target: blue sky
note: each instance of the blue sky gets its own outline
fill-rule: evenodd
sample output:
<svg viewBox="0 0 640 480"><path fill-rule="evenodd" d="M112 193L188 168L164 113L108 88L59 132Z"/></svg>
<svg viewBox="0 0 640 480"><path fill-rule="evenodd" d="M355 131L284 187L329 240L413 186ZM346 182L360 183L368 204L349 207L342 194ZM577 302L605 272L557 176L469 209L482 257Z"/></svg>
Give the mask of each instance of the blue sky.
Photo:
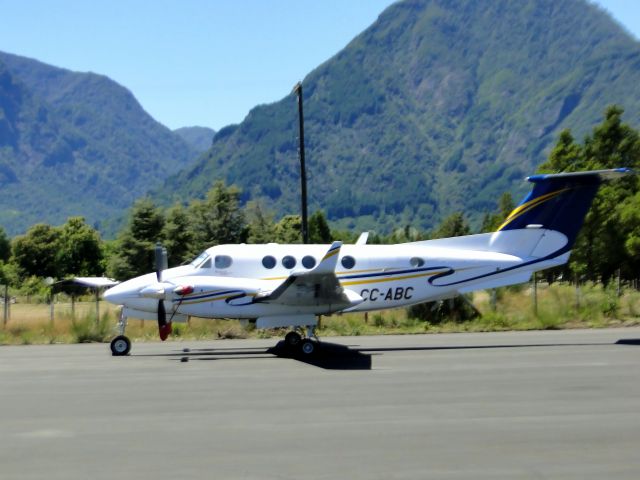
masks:
<svg viewBox="0 0 640 480"><path fill-rule="evenodd" d="M218 129L228 124L240 122L254 105L277 101L290 92L294 84L314 68L341 50L349 41L373 22L392 0L186 0L179 1L113 0L0 0L0 50L34 58L50 64L78 71L91 71L104 74L130 89L147 111L157 120L171 128L192 125L202 125ZM640 10L637 0L601 0L596 2L603 6L636 37L640 39Z"/></svg>

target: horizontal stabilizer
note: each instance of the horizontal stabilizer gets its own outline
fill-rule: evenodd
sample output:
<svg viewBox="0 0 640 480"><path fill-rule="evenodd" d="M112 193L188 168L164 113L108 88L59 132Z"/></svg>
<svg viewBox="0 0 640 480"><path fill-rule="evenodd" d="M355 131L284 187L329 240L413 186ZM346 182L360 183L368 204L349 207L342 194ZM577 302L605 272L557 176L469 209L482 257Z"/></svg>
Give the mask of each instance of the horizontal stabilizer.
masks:
<svg viewBox="0 0 640 480"><path fill-rule="evenodd" d="M553 174L541 174L527 177L528 181L534 183L534 187L528 195L510 214L497 231L503 231L525 229L551 230L562 233L567 239L563 250L570 250L581 227L588 211L601 183L606 180L617 178L634 173L631 169L623 168L616 169L587 171L583 172L568 172Z"/></svg>

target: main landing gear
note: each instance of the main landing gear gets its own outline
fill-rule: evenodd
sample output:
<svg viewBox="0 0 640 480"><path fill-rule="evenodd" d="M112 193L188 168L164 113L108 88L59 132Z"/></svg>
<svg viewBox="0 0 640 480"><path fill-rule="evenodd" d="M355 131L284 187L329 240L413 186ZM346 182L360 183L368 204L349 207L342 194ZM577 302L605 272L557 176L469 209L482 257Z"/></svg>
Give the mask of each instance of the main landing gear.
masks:
<svg viewBox="0 0 640 480"><path fill-rule="evenodd" d="M285 345L290 352L295 353L300 353L305 356L309 356L317 352L320 346L318 339L314 332L314 327L310 326L307 329L307 338L303 338L301 334L294 330L287 333L284 340Z"/></svg>
<svg viewBox="0 0 640 480"><path fill-rule="evenodd" d="M113 356L124 356L128 355L131 349L131 342L128 337L124 335L127 323L127 319L124 315L124 312L121 312L120 318L118 323L118 327L119 335L117 336L111 341L110 348Z"/></svg>

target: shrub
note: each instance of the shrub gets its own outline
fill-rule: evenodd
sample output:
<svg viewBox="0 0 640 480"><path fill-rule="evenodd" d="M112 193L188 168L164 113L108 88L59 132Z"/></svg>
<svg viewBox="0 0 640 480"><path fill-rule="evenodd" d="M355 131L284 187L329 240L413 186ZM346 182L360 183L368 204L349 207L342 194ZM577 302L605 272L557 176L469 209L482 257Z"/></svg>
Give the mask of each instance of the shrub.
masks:
<svg viewBox="0 0 640 480"><path fill-rule="evenodd" d="M412 306L407 309L407 314L409 318L417 319L428 322L432 325L438 325L447 321L452 321L458 323L467 321L478 317L479 313L470 303L466 298L459 296L452 299L418 304Z"/></svg>
<svg viewBox="0 0 640 480"><path fill-rule="evenodd" d="M103 342L110 336L111 324L112 324L108 314L102 315L98 322L96 322L96 318L94 313L90 313L80 320L71 319L71 331L74 343L82 343Z"/></svg>

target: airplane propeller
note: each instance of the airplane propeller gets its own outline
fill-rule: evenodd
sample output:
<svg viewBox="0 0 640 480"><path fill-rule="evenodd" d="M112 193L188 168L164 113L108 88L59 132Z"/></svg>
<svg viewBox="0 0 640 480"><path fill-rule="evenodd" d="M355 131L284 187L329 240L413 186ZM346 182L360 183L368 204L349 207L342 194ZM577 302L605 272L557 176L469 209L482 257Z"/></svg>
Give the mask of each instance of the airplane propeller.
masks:
<svg viewBox="0 0 640 480"><path fill-rule="evenodd" d="M158 299L157 315L159 334L162 341L166 340L172 331L172 326L171 322L167 322L166 311L164 304L164 298ZM155 249L155 258L156 274L158 282L162 284L162 274L164 270L168 268L167 251L160 243L157 243Z"/></svg>

